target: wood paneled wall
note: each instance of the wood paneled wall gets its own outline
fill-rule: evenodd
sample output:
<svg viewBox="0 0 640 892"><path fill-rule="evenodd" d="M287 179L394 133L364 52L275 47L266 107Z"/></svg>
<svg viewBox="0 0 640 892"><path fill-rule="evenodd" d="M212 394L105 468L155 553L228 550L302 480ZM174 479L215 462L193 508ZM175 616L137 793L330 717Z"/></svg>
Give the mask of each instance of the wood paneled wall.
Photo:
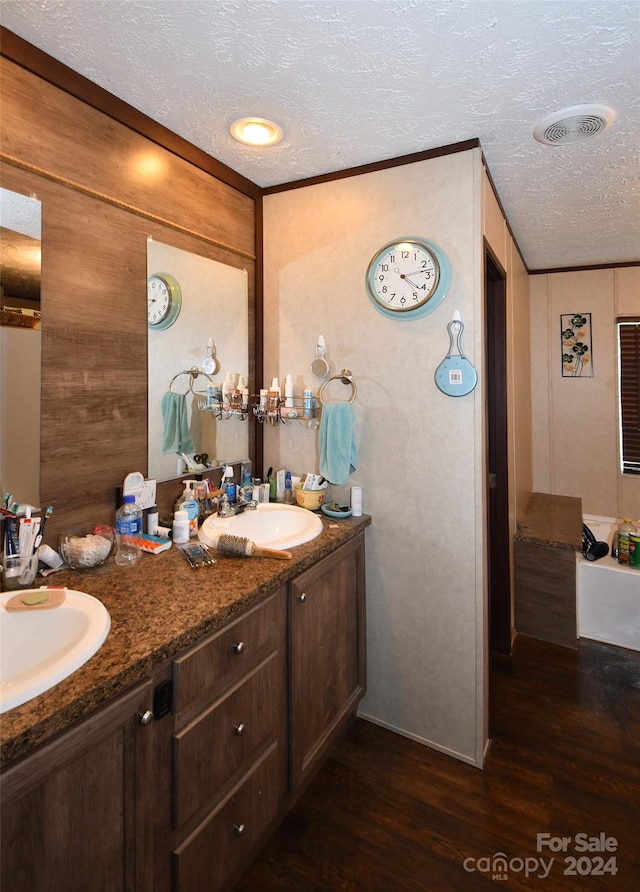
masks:
<svg viewBox="0 0 640 892"><path fill-rule="evenodd" d="M115 488L131 470L147 471L147 377L146 244L149 237L249 271L250 346L256 343L256 220L259 216L259 199L245 194L4 57L0 60L2 88L1 177L4 188L37 196L42 202L42 311L41 501L56 506L46 537L53 544L60 529L85 521L113 522ZM250 349L250 385L256 387L255 349ZM250 425L250 451L255 459L255 436Z"/></svg>

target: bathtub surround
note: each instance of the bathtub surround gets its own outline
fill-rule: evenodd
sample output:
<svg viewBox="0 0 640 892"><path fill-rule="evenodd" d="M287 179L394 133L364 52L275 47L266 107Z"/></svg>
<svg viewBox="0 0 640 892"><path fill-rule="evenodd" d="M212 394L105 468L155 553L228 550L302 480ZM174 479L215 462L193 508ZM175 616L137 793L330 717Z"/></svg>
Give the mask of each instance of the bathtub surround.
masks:
<svg viewBox="0 0 640 892"><path fill-rule="evenodd" d="M549 642L573 648L577 648L576 589L576 557L582 548L582 508L580 499L543 493L533 493L518 529L514 536L514 580L515 624L517 632Z"/></svg>
<svg viewBox="0 0 640 892"><path fill-rule="evenodd" d="M617 528L617 519L585 514L584 521L599 540L607 543L610 553L595 564L577 555L577 611L579 636L633 650L640 651L640 570L621 565L611 556L614 534Z"/></svg>

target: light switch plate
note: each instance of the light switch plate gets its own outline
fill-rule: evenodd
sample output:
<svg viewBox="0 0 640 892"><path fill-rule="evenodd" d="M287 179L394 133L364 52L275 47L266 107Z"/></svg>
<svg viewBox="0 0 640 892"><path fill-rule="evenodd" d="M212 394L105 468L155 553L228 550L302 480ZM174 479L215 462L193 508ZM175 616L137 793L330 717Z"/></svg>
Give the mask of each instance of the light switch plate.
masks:
<svg viewBox="0 0 640 892"><path fill-rule="evenodd" d="M156 479L145 479L140 489L135 492L136 502L142 510L152 507L156 504Z"/></svg>
<svg viewBox="0 0 640 892"><path fill-rule="evenodd" d="M125 479L122 491L122 496L129 495L134 495L136 503L143 510L154 506L156 502L156 478L144 479L141 473L136 472L128 475Z"/></svg>

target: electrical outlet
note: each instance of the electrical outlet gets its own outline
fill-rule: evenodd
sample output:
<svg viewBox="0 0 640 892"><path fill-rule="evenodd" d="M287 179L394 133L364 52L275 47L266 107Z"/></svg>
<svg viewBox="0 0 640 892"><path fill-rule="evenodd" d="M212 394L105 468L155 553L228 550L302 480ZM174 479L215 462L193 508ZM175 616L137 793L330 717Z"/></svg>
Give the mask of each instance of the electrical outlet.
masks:
<svg viewBox="0 0 640 892"><path fill-rule="evenodd" d="M136 499L136 503L140 508L145 509L152 507L156 504L156 479L145 479L142 484L142 487L135 492Z"/></svg>

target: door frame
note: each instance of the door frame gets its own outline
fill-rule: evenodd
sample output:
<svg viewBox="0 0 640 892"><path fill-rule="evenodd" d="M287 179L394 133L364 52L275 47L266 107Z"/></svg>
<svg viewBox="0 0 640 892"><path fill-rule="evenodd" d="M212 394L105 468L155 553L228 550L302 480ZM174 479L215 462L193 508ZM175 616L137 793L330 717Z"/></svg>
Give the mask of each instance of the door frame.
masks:
<svg viewBox="0 0 640 892"><path fill-rule="evenodd" d="M484 250L484 273L486 393L486 448L487 560L489 611L489 647L491 652L510 656L512 647L511 561L510 554L508 433L507 324L506 273L485 241Z"/></svg>

